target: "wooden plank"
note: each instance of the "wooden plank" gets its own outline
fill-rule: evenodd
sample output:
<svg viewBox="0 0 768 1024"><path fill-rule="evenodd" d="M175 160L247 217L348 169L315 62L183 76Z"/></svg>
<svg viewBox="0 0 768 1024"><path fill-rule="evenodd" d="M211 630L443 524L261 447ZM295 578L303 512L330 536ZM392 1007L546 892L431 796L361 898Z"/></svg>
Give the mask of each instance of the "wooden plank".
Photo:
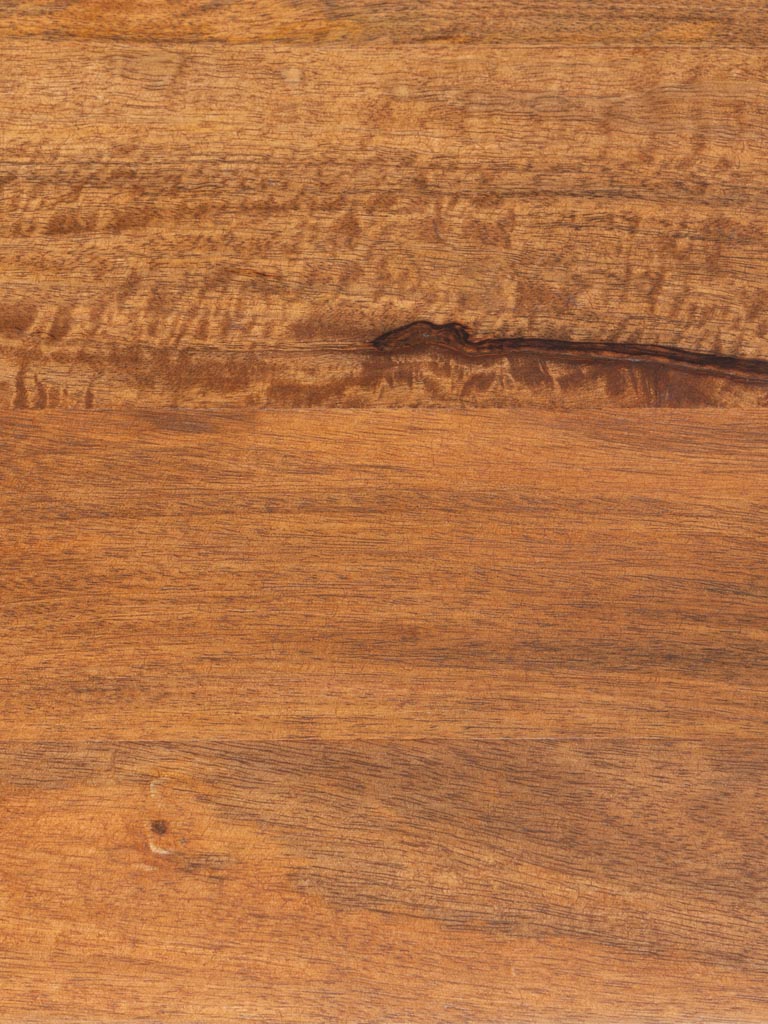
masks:
<svg viewBox="0 0 768 1024"><path fill-rule="evenodd" d="M712 0L692 6L683 0L668 0L663 5L651 0L595 0L587 5L577 0L561 0L554 6L526 0L511 5L503 0L467 0L459 5L447 0L332 0L239 0L235 4L222 0L185 0L172 8L149 0L139 0L117 7L99 0L35 3L25 0L5 0L0 11L0 27L5 37L43 37L132 41L211 41L230 43L283 41L308 45L340 41L406 44L446 40L457 46L482 42L591 43L646 44L669 47L690 44L735 44L747 48L764 46L768 27L768 15L760 0Z"/></svg>
<svg viewBox="0 0 768 1024"><path fill-rule="evenodd" d="M768 906L761 868L766 858L766 755L764 743L648 741L627 736L615 741L397 741L210 743L73 746L64 740L38 747L0 748L0 877L2 881L3 1021L106 1022L362 1021L409 1020L425 1022L718 1020L762 1023L768 1011L766 929Z"/></svg>
<svg viewBox="0 0 768 1024"><path fill-rule="evenodd" d="M584 45L558 37L560 18L551 18L553 46L498 39L456 45L456 35L401 47L370 38L331 42L157 42L133 40L125 19L139 28L156 8L128 6L118 19L119 40L72 38L91 16L98 36L107 7L98 3L5 8L12 22L0 45L0 101L3 125L0 222L0 406L274 406L531 405L562 408L659 405L765 405L765 388L677 379L637 362L620 370L542 358L503 359L481 369L429 354L393 361L370 349L375 336L414 320L461 321L475 337L527 335L550 340L673 347L745 358L767 357L768 301L765 285L768 163L762 139L768 107L768 59L762 47ZM707 25L749 25L758 7L738 19L721 3ZM412 10L430 31L447 7L426 4ZM67 38L34 38L44 23ZM371 6L370 17L400 9ZM300 32L320 31L311 18Z"/></svg>
<svg viewBox="0 0 768 1024"><path fill-rule="evenodd" d="M763 415L715 410L572 416L518 411L373 411L5 415L0 423L0 554L2 682L0 693L0 930L3 1021L50 1022L418 1021L764 1021L768 1010L768 909L762 869L768 855L766 500L768 448Z"/></svg>
<svg viewBox="0 0 768 1024"><path fill-rule="evenodd" d="M768 448L763 417L721 412L579 416L493 411L427 413L380 411L240 414L173 413L149 415L6 414L0 439L0 567L6 612L2 630L5 680L0 738L26 740L117 740L318 736L643 736L765 736L768 634L766 606Z"/></svg>

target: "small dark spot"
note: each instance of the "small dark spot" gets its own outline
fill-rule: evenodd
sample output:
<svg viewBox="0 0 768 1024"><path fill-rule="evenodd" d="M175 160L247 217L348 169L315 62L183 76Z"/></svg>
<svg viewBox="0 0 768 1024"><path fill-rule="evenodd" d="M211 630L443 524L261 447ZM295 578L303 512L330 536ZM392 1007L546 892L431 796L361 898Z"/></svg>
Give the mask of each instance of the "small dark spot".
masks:
<svg viewBox="0 0 768 1024"><path fill-rule="evenodd" d="M13 409L27 409L29 406L25 377L26 368L23 363L16 376L15 385L15 391L13 405Z"/></svg>
<svg viewBox="0 0 768 1024"><path fill-rule="evenodd" d="M69 332L71 327L71 319L69 313L65 310L59 309L55 315L48 332L49 339L55 342L63 340Z"/></svg>
<svg viewBox="0 0 768 1024"><path fill-rule="evenodd" d="M168 830L168 825L166 821L162 820L154 820L151 824L152 831L159 835L164 835Z"/></svg>
<svg viewBox="0 0 768 1024"><path fill-rule="evenodd" d="M28 304L22 303L13 304L0 306L0 332L12 335L21 335L26 334L34 322L36 314L35 308Z"/></svg>
<svg viewBox="0 0 768 1024"><path fill-rule="evenodd" d="M34 408L39 409L45 409L48 404L48 397L45 385L41 382L35 373L34 378L36 390L36 398L34 404Z"/></svg>

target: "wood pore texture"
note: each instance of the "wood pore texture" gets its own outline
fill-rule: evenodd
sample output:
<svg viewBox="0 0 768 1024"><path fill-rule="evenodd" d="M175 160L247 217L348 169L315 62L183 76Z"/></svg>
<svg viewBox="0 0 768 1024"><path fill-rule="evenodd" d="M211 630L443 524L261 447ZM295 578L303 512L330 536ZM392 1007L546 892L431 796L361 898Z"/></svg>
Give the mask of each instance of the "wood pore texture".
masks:
<svg viewBox="0 0 768 1024"><path fill-rule="evenodd" d="M0 1022L28 1024L768 1024L768 7L759 2L422 0L0 0Z"/></svg>

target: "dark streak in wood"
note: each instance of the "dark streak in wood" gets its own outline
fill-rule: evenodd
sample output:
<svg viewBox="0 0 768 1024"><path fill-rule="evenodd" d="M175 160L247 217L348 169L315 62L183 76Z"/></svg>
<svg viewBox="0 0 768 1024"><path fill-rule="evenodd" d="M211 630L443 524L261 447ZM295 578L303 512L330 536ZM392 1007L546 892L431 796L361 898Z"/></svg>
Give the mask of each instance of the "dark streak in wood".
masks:
<svg viewBox="0 0 768 1024"><path fill-rule="evenodd" d="M15 383L13 405L13 409L27 409L29 404L26 383L27 361L23 358L15 379Z"/></svg>
<svg viewBox="0 0 768 1024"><path fill-rule="evenodd" d="M484 339L472 339L464 325L457 323L438 325L428 321L416 321L410 324L383 334L371 342L380 352L391 353L442 348L459 355L475 358L505 354L528 353L569 358L593 357L597 360L605 360L661 366L673 365L706 373L753 382L768 382L768 360L722 355L710 352L700 352L664 346L606 342L598 343L573 341L562 339L523 337L500 337Z"/></svg>

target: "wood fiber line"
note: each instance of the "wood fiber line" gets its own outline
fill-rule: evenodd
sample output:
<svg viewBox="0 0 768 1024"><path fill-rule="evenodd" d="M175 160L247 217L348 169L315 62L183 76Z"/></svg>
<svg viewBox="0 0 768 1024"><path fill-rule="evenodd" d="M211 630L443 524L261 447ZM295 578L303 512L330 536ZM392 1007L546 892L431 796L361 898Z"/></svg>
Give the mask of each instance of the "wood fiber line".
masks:
<svg viewBox="0 0 768 1024"><path fill-rule="evenodd" d="M505 0L465 0L459 5L452 0L369 0L239 0L234 4L225 0L186 0L169 11L151 0L136 0L123 6L88 0L70 0L43 4L22 0L7 0L0 9L0 28L5 37L152 42L209 41L232 44L288 42L310 46L336 41L408 44L444 41L458 47L490 42L510 42L645 45L672 47L694 44L728 44L746 48L763 46L768 32L768 16L761 0L720 0L692 5L684 0L669 0L662 5L650 0L594 0L589 5L577 0L561 0L552 7L530 0L511 5Z"/></svg>
<svg viewBox="0 0 768 1024"><path fill-rule="evenodd" d="M549 16L536 4L489 7L486 21L448 4L391 5L308 8L293 41L268 41L272 14L289 9L265 5L258 26L251 5L163 7L131 4L122 10L91 0L87 3L4 5L0 14L0 110L4 141L0 160L0 408L92 407L515 406L562 408L765 404L765 386L663 366L528 352L472 364L438 354L375 356L369 340L401 324L423 319L470 324L475 337L565 338L581 345L672 348L738 359L767 359L768 160L762 138L768 112L768 49L757 44L701 46L695 39L737 34L756 42L763 13L716 3L708 14L625 2L599 25L581 4ZM386 12L438 36L400 46L381 41ZM669 46L634 42L633 27L642 17L660 33L688 18ZM550 27L550 45L514 41L514 21ZM310 43L313 31L356 25L360 36ZM194 34L211 17L233 37L204 41ZM600 30L624 40L591 48L581 42ZM264 42L237 41L240 16ZM580 23L587 35L562 39ZM510 38L495 30L509 16ZM115 39L95 39L113 23Z"/></svg>
<svg viewBox="0 0 768 1024"><path fill-rule="evenodd" d="M768 898L765 890L768 702L768 444L763 414L719 410L566 415L534 411L383 411L101 413L50 411L0 417L0 803L0 1021L29 1024L209 1024L410 1020L418 1024L693 1021L763 1024L768 1014Z"/></svg>
<svg viewBox="0 0 768 1024"><path fill-rule="evenodd" d="M4 417L0 434L0 576L4 614L0 628L4 677L0 737L4 741L127 739L178 740L196 734L212 741L265 737L534 737L763 738L766 730L768 525L766 521L767 451L764 415L718 411L609 415L375 410L216 414L193 412L96 416L72 411Z"/></svg>
<svg viewBox="0 0 768 1024"><path fill-rule="evenodd" d="M4 912L0 919L5 974L0 1019L30 1022L161 1022L232 1024L238 1020L376 1024L395 1019L439 1024L545 1021L720 1021L762 1024L768 1012L767 900L760 867L766 860L766 755L763 743L645 742L628 736L618 740L546 742L495 740L276 742L75 745L65 742L0 748L4 809L0 827Z"/></svg>

